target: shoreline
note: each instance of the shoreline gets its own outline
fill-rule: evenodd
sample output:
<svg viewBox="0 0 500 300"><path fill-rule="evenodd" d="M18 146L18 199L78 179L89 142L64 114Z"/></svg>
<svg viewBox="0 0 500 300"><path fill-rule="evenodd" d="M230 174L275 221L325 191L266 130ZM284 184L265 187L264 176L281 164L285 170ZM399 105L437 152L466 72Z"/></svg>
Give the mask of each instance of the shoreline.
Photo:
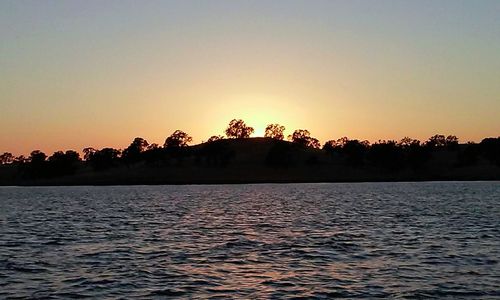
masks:
<svg viewBox="0 0 500 300"><path fill-rule="evenodd" d="M86 186L90 187L113 186L180 186L203 185L211 186L212 185L257 185L274 184L278 185L295 184L321 184L344 183L422 183L426 182L430 183L441 182L494 182L500 182L500 179L496 178L489 179L485 178L476 179L472 178L468 179L452 179L436 178L434 179L425 179L407 180L403 179L399 180L348 180L326 181L309 181L305 180L287 181L283 180L265 181L250 180L232 181L199 181L187 182L183 181L171 182L152 182L120 183L116 182L102 183L63 183L47 182L12 184L0 184L0 187L82 187Z"/></svg>
<svg viewBox="0 0 500 300"><path fill-rule="evenodd" d="M4 165L0 165L0 186L43 186L164 185L229 184L288 183L382 182L462 181L491 181L500 180L500 163L497 157L492 154L496 148L477 145L459 145L453 148L417 146L414 150L395 146L386 146L374 145L368 148L359 144L360 148L331 151L302 146L291 142L262 138L222 140L178 149L162 149L140 154L135 161L129 161L124 158L117 158L105 160L89 159L70 162L49 160ZM483 151L470 156L471 151Z"/></svg>

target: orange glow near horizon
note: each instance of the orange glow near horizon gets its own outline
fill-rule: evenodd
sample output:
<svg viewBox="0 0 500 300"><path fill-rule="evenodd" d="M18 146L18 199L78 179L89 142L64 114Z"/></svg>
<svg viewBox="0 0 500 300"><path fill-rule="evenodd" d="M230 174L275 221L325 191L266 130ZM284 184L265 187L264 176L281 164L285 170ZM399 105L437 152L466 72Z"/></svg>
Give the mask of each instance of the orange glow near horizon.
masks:
<svg viewBox="0 0 500 300"><path fill-rule="evenodd" d="M462 143L500 135L500 84L500 50L498 3L443 1L397 3L383 0L360 4L355 1L283 1L246 1L196 2L186 0L140 3L129 1L109 2L105 5L97 1L57 1L48 5L42 1L0 1L0 77L0 153L29 154L35 148L50 154L57 150L112 147L123 150L136 136L161 145L178 128L193 137L193 145L205 141L212 135L223 135L230 120L241 119L254 128L254 137L263 136L266 125L276 123L286 126L285 137L297 129L306 129L322 143L345 136L372 142L409 136L423 141L436 134L457 135Z"/></svg>

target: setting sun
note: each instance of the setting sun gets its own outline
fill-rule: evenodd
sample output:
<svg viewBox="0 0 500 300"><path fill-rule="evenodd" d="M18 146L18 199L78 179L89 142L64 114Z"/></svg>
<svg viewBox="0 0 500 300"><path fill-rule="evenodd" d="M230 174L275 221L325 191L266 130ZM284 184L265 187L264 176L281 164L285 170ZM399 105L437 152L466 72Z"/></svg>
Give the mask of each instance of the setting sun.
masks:
<svg viewBox="0 0 500 300"><path fill-rule="evenodd" d="M293 105L292 101L287 102L285 98L277 96L257 94L247 94L245 95L238 95L228 96L224 102L224 105L219 105L212 107L207 107L207 115L216 116L218 121L213 123L210 129L214 134L218 134L224 131L230 120L234 118L244 120L247 125L254 128L254 132L251 137L263 137L265 133L265 129L269 124L278 123L286 127L286 132L291 132L299 126L302 119L302 124L306 123L303 119L298 105Z"/></svg>

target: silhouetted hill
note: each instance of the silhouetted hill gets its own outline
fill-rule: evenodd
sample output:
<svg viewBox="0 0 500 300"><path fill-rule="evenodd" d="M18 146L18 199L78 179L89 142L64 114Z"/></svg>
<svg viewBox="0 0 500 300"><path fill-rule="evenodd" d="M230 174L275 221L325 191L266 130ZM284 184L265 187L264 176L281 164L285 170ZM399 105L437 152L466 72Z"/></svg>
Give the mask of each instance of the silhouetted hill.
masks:
<svg viewBox="0 0 500 300"><path fill-rule="evenodd" d="M384 143L367 146L359 144L329 149L320 149L309 147L296 143L268 138L244 138L240 139L222 139L193 146L150 149L128 159L118 158L110 151L105 152L100 156L89 157L88 161L70 160L61 154L66 160L33 161L29 163L0 165L0 185L110 185L133 184L181 184L226 183L295 182L379 181L463 180L500 180L500 167L494 160L497 156L490 156L469 145L457 145L453 147L438 147L398 148L389 143ZM103 154L110 154L109 159Z"/></svg>

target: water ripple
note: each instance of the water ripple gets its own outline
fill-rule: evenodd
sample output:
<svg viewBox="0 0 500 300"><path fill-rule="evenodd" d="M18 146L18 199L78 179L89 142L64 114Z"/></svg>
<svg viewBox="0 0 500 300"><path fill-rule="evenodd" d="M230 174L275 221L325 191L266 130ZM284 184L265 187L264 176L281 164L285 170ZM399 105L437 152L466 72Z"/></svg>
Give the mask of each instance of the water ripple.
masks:
<svg viewBox="0 0 500 300"><path fill-rule="evenodd" d="M459 298L489 299L500 297L500 184L495 182L319 184L263 185L93 187L0 188L0 298L32 298L55 299L84 298L287 298L291 299L374 298L426 299Z"/></svg>

